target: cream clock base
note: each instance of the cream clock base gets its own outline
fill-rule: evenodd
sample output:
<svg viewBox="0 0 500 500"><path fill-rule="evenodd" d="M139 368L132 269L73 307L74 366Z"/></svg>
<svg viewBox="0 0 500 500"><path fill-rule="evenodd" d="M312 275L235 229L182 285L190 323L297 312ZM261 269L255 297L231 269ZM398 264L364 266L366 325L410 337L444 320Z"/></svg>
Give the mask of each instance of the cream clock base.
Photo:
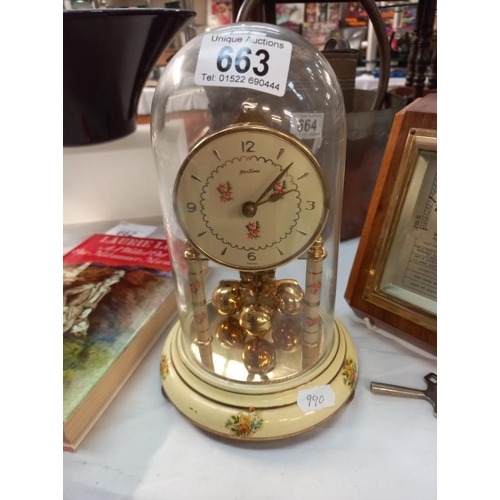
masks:
<svg viewBox="0 0 500 500"><path fill-rule="evenodd" d="M314 370L315 376L306 382L298 376L294 388L288 383L284 391L279 391L279 385L263 386L261 391L238 391L238 384L230 385L224 390L196 376L197 367L188 367L186 359L179 354L181 335L180 322L175 323L168 335L162 352L161 363L161 373L163 393L176 408L196 425L212 433L230 438L256 441L280 439L303 433L323 423L353 398L358 372L358 361L355 346L349 333L343 324L335 320L335 333L340 339L340 346L334 358L327 357L324 363ZM305 412L297 404L298 391L313 390L329 384L335 396L335 405Z"/></svg>

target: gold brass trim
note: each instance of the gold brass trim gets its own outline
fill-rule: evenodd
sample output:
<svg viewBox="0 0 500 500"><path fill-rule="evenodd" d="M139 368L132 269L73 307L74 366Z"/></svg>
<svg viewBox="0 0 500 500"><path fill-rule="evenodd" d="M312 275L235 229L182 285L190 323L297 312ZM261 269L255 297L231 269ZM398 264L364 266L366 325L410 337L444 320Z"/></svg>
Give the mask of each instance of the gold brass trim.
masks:
<svg viewBox="0 0 500 500"><path fill-rule="evenodd" d="M179 204L177 198L180 183L184 173L195 155L210 142L223 136L240 132L255 132L273 135L282 139L288 142L294 147L302 152L309 160L320 178L323 189L324 197L322 217L313 235L309 238L310 246L322 232L329 217L330 205L330 195L324 172L320 164L312 152L299 140L295 137L291 135L264 125L252 123L237 123L202 138L190 151L183 162L177 174L173 189L173 206L176 219L181 229L192 246L198 251L209 259L221 265L237 270L253 272L270 270L288 263L300 257L307 251L308 247L302 247L299 251L292 255L288 256L286 260L273 262L270 266L260 266L250 269L244 266L230 265L222 259L215 255L211 255L204 249L189 237L191 232L186 226L179 212Z"/></svg>
<svg viewBox="0 0 500 500"><path fill-rule="evenodd" d="M406 301L388 294L381 290L380 285L383 273L388 261L388 255L408 192L411 181L416 169L419 154L424 151L437 152L437 134L436 130L418 129L414 128L410 130L405 146L398 174L391 195L387 211L390 216L385 221L376 248L364 290L363 297L366 301L395 314L407 320L425 327L432 331L437 333L437 317L428 311Z"/></svg>

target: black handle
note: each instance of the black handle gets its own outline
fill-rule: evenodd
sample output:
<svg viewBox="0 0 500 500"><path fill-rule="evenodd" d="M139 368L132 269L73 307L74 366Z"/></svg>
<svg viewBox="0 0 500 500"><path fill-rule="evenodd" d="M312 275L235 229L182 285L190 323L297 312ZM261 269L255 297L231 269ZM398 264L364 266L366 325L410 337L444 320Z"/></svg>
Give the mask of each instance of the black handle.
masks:
<svg viewBox="0 0 500 500"><path fill-rule="evenodd" d="M385 26L378 8L373 0L359 0L366 12L374 28L378 44L380 59L380 74L378 86L374 101L370 110L377 110L381 109L384 102L388 86L390 71L390 45L387 36ZM251 20L251 14L258 5L261 5L261 0L244 0L240 8L236 17L236 22L242 22ZM264 13L264 21L267 22L265 18Z"/></svg>

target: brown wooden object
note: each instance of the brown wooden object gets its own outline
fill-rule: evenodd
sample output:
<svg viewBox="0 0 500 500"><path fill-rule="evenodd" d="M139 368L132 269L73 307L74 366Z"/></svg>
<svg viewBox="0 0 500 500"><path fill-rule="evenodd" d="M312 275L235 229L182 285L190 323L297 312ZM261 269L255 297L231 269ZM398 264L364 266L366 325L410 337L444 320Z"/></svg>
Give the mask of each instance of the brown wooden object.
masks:
<svg viewBox="0 0 500 500"><path fill-rule="evenodd" d="M434 45L434 48L432 54L430 66L430 75L429 73L427 88L430 90L436 90L437 88L437 41Z"/></svg>
<svg viewBox="0 0 500 500"><path fill-rule="evenodd" d="M370 321L386 330L422 347L437 348L437 322L434 318L434 326L429 327L429 317L423 317L421 321L410 320L405 312L375 305L367 295L367 281L372 280L375 267L375 258L381 247L384 230L387 226L386 221L395 214L390 212L393 206L394 196L402 195L394 190L410 131L417 129L437 131L437 94L432 94L417 99L396 114L369 207L345 294L346 300L358 317L371 319Z"/></svg>
<svg viewBox="0 0 500 500"><path fill-rule="evenodd" d="M406 87L413 88L412 98L415 99L425 95L425 89L426 74L433 55L430 49L433 36L433 28L437 4L437 0L419 0L417 7L416 25L413 34L407 66ZM435 55L432 67L432 81L429 82L428 89L437 89L437 54L434 50Z"/></svg>

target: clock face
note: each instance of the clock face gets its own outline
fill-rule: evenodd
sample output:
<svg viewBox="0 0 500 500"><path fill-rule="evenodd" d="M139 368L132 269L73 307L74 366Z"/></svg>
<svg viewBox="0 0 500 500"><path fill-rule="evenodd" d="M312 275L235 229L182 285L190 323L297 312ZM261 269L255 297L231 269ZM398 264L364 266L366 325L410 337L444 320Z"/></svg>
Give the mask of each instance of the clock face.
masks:
<svg viewBox="0 0 500 500"><path fill-rule="evenodd" d="M300 256L313 242L322 230L328 215L329 203L327 189L320 166L311 152L295 138L262 125L246 125L231 126L204 139L197 144L181 166L174 188L174 207L181 227L192 244L210 259L228 267L243 270L261 270L275 268Z"/></svg>

